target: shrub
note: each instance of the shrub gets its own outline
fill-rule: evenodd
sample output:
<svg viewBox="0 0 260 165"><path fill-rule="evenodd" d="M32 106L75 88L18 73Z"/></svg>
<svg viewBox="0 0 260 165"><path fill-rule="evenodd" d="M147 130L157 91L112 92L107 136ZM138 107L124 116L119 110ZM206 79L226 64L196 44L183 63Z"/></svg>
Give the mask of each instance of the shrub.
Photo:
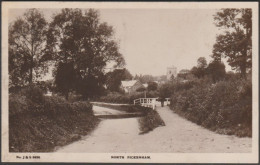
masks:
<svg viewBox="0 0 260 165"><path fill-rule="evenodd" d="M24 113L39 113L39 112L51 115L68 112L83 111L87 111L92 113L92 105L88 102L84 101L80 101L71 103L66 101L64 97L56 96L47 97L43 96L42 92L39 88L35 87L29 87L24 89L18 94L9 94L9 115L14 115Z"/></svg>
<svg viewBox="0 0 260 165"><path fill-rule="evenodd" d="M163 121L158 113L158 112L155 111L150 109L145 116L138 119L139 126L140 132L140 134L143 134L153 130L154 129L160 126L165 126L165 125L164 121Z"/></svg>
<svg viewBox="0 0 260 165"><path fill-rule="evenodd" d="M191 86L176 90L175 91L171 98L171 108L176 112L181 115L198 124L215 131L228 134L234 134L240 136L251 136L252 132L252 87L251 80L238 80L234 81L220 81L215 84L211 84L206 82L195 83Z"/></svg>
<svg viewBox="0 0 260 165"><path fill-rule="evenodd" d="M72 103L68 102L62 97L53 96L49 97L44 97L41 99L36 99L39 97L28 97L30 92L37 96L41 94L37 89L33 88L33 92L28 90L29 88L18 94L10 94L9 97L9 152L50 152L57 146L61 146L79 139L81 135L85 135L95 128L99 120L98 118L93 115L91 104L85 101L75 102ZM27 96L21 95L26 94Z"/></svg>
<svg viewBox="0 0 260 165"><path fill-rule="evenodd" d="M43 101L44 97L44 93L42 89L35 85L30 85L21 90L21 95L25 96L30 100L34 102L35 102L39 103Z"/></svg>
<svg viewBox="0 0 260 165"><path fill-rule="evenodd" d="M29 105L29 103L25 96L18 95L14 94L9 94L9 115L14 115L20 113L26 112L30 110L31 105Z"/></svg>

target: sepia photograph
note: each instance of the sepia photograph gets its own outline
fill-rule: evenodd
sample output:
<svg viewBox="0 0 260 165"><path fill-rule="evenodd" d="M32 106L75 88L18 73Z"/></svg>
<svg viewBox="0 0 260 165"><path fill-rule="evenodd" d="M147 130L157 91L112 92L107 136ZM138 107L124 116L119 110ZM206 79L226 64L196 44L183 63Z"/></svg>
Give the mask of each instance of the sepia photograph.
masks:
<svg viewBox="0 0 260 165"><path fill-rule="evenodd" d="M186 2L138 3L98 2L4 2L2 6L2 143L2 161L11 162L65 162L166 163L258 163L258 131L259 127L258 98L258 2Z"/></svg>

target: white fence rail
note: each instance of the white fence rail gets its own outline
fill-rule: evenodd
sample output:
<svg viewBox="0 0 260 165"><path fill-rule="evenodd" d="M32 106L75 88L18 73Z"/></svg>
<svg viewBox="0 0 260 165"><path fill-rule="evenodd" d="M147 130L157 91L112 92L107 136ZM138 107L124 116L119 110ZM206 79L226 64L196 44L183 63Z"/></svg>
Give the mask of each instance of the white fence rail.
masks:
<svg viewBox="0 0 260 165"><path fill-rule="evenodd" d="M155 109L156 99L158 98L138 98L140 99L135 99L134 101L134 105L140 105L146 107L152 107L150 108Z"/></svg>
<svg viewBox="0 0 260 165"><path fill-rule="evenodd" d="M153 109L154 110L156 106L156 100L159 98L138 98L140 99L135 99L134 101L134 105L140 105L145 107L149 107ZM169 103L170 98L166 98L165 101L166 101L166 105L169 105L170 101Z"/></svg>

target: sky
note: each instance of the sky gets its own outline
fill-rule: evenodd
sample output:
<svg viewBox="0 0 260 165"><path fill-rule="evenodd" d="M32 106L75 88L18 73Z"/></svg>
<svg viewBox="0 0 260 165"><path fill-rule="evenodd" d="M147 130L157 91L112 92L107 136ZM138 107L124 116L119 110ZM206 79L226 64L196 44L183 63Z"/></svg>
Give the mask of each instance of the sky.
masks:
<svg viewBox="0 0 260 165"><path fill-rule="evenodd" d="M126 67L132 75L139 74L145 75L146 74L157 76L166 74L166 68L172 66L176 66L178 71L182 69L191 69L192 67L197 65L197 59L200 57L205 57L209 63L211 60L212 49L216 39L216 35L220 32L214 24L213 16L217 10L207 9L100 9L100 18L102 22L106 22L110 25L114 27L115 35L115 39L119 42L121 54L124 56L126 63ZM9 12L9 23L13 21L24 13L25 9L16 9ZM60 9L39 9L44 13L46 20L51 21L52 14L59 12ZM226 65L226 70L230 70L230 66Z"/></svg>

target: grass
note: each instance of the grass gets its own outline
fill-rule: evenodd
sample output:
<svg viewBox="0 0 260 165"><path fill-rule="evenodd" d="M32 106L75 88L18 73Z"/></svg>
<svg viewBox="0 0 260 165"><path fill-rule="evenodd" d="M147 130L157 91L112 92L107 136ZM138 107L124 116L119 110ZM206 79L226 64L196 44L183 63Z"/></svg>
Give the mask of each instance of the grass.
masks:
<svg viewBox="0 0 260 165"><path fill-rule="evenodd" d="M91 104L83 101L79 102L70 103L59 97L43 97L40 92L32 95L27 95L22 93L10 94L9 97L9 152L51 152L58 146L63 146L77 140L91 132L98 124L100 120L93 115ZM36 96L40 94L40 97Z"/></svg>
<svg viewBox="0 0 260 165"><path fill-rule="evenodd" d="M72 113L65 113L55 116L44 114L26 114L14 116L10 117L9 126L9 136L10 141L9 142L10 152L48 152L53 151L55 147L59 146L63 146L72 142L78 140L83 136L88 134L98 125L99 119L84 112L80 112L76 114Z"/></svg>
<svg viewBox="0 0 260 165"><path fill-rule="evenodd" d="M160 126L165 126L165 124L163 120L161 118L157 111L151 110L145 115L145 116L138 119L139 125L140 134L144 134L149 132Z"/></svg>

